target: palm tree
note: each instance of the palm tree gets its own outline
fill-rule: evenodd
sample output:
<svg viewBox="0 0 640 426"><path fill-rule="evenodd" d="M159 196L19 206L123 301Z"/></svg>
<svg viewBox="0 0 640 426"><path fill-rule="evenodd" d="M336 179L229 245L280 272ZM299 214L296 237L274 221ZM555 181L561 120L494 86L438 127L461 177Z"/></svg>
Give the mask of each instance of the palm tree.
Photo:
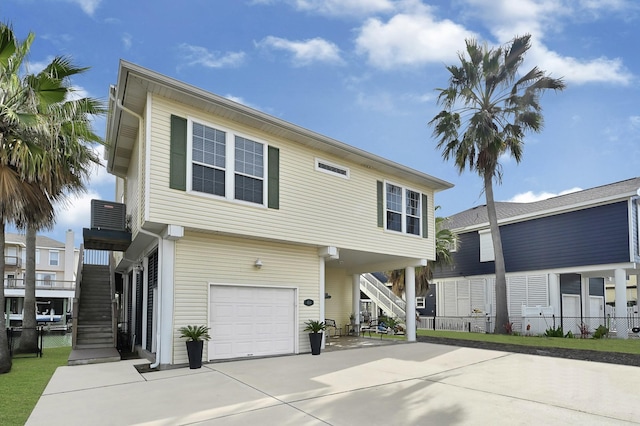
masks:
<svg viewBox="0 0 640 426"><path fill-rule="evenodd" d="M543 118L540 97L547 89L563 90L565 85L562 79L551 78L543 71L535 67L522 76L518 71L530 46L531 35L516 36L506 45L495 48L480 46L476 40L466 40L466 53L459 53L460 66L451 65L446 68L451 74L448 87L439 91L438 103L445 108L428 123L434 127L433 135L438 139L437 147L442 150L444 160L453 159L460 174L467 168L478 173L483 179L485 196L495 257L496 291L496 316L495 333L506 333L505 325L509 322L507 305L505 268L504 259L493 192L493 181L500 183L502 175L499 160L502 155L509 154L519 163L522 158L525 132L540 132L543 125Z"/></svg>
<svg viewBox="0 0 640 426"><path fill-rule="evenodd" d="M98 137L90 131L89 115L93 107L99 114L105 110L98 101L88 99L64 101L71 92L68 78L87 69L74 67L66 58L56 57L42 72L21 77L20 72L35 36L31 32L24 41L18 41L9 25L0 24L0 248L4 254L5 229L6 223L13 222L23 227L32 226L37 228L54 223L54 203L70 190L77 189L88 174L89 161L98 161L94 154L78 140L99 141ZM4 309L4 290L0 295L0 374L11 370L11 361L8 350ZM4 255L0 263L0 273L4 276ZM33 290L35 299L35 269L33 269ZM35 301L33 318L35 324Z"/></svg>
<svg viewBox="0 0 640 426"><path fill-rule="evenodd" d="M70 194L84 191L92 168L99 160L87 142L103 142L91 129L90 117L104 113L105 109L99 101L87 98L74 100L68 100L38 107L38 112L45 117L48 133L33 136L37 146L34 158L41 155L33 181L37 183L41 194L41 199L50 202L63 203ZM19 228L26 229L26 255L25 290L22 333L18 350L24 352L33 352L37 347L37 340L35 258L37 231L53 227L55 217L51 215L39 215L37 210L27 207L16 221ZM40 73L36 76L34 81L50 80L71 94L70 77L86 70L86 68L76 68L65 58L56 58Z"/></svg>
<svg viewBox="0 0 640 426"><path fill-rule="evenodd" d="M433 277L433 272L435 268L439 266L450 265L454 262L449 249L455 244L456 236L448 229L445 226L447 218L441 217L436 217L435 221L436 229L436 256L435 261L428 261L427 266L415 267L415 283L416 289L415 291L416 297L423 297L428 293L430 282ZM387 275L392 283L392 290L396 296L402 297L405 289L404 269L390 271ZM441 207L436 205L435 209L436 211Z"/></svg>

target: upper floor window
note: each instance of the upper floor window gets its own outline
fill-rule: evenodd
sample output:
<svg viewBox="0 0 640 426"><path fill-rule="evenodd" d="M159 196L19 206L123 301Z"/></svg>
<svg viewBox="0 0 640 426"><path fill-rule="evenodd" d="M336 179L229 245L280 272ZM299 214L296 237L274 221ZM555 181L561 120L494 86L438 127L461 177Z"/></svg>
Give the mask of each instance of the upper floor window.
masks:
<svg viewBox="0 0 640 426"><path fill-rule="evenodd" d="M49 265L52 266L58 266L59 264L59 253L60 252L51 250L50 252L49 250Z"/></svg>
<svg viewBox="0 0 640 426"><path fill-rule="evenodd" d="M421 235L422 208L421 203L421 193L395 185L390 183L386 183L386 229L416 235Z"/></svg>
<svg viewBox="0 0 640 426"><path fill-rule="evenodd" d="M266 165L265 144L247 138L222 129L215 128L196 122L192 122L191 131L191 190L210 194L226 198L244 201L259 204L265 204L265 171Z"/></svg>
<svg viewBox="0 0 640 426"><path fill-rule="evenodd" d="M416 309L424 309L426 306L426 298L424 297L416 297Z"/></svg>
<svg viewBox="0 0 640 426"><path fill-rule="evenodd" d="M35 261L36 265L40 264L40 250L38 249L36 249L35 254Z"/></svg>

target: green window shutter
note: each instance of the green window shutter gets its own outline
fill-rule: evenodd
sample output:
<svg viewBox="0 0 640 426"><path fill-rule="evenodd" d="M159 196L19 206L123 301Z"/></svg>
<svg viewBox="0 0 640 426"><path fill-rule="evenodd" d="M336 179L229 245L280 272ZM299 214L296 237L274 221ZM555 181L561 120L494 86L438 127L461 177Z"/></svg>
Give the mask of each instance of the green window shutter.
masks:
<svg viewBox="0 0 640 426"><path fill-rule="evenodd" d="M187 153L187 120L181 117L171 115L170 150L170 188L185 191L186 187L187 163L186 165Z"/></svg>
<svg viewBox="0 0 640 426"><path fill-rule="evenodd" d="M268 208L279 209L279 149L269 145L268 150Z"/></svg>
<svg viewBox="0 0 640 426"><path fill-rule="evenodd" d="M384 221L384 202L383 185L383 181L377 181L377 227L383 227Z"/></svg>
<svg viewBox="0 0 640 426"><path fill-rule="evenodd" d="M428 199L427 195L423 194L422 195L422 237L424 238L428 238Z"/></svg>

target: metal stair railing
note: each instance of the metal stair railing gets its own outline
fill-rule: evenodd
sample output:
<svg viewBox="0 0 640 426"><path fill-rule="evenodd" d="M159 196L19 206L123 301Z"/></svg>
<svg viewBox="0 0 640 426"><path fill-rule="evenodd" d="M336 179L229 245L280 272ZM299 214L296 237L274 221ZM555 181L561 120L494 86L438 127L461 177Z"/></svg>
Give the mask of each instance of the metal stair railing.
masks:
<svg viewBox="0 0 640 426"><path fill-rule="evenodd" d="M405 309L406 303L395 295L390 289L371 274L368 273L360 275L360 289L380 307L384 311L389 315L396 317L400 319L405 319L406 315L406 311Z"/></svg>

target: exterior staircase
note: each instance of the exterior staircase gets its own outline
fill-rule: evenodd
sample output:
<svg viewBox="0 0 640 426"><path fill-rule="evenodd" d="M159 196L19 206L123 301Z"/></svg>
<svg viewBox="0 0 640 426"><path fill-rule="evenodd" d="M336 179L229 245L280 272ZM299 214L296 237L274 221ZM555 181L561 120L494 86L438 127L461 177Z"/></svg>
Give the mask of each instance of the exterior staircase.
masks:
<svg viewBox="0 0 640 426"><path fill-rule="evenodd" d="M404 320L406 316L406 309L405 311L406 302L394 294L385 284L381 282L373 275L369 273L360 275L360 290L370 298L372 302L382 309L385 314L393 318Z"/></svg>
<svg viewBox="0 0 640 426"><path fill-rule="evenodd" d="M109 266L84 264L82 272L81 290L78 305L76 339L74 343L74 349L86 349L115 348L116 342L113 328L112 307L112 292L110 282L110 271Z"/></svg>

